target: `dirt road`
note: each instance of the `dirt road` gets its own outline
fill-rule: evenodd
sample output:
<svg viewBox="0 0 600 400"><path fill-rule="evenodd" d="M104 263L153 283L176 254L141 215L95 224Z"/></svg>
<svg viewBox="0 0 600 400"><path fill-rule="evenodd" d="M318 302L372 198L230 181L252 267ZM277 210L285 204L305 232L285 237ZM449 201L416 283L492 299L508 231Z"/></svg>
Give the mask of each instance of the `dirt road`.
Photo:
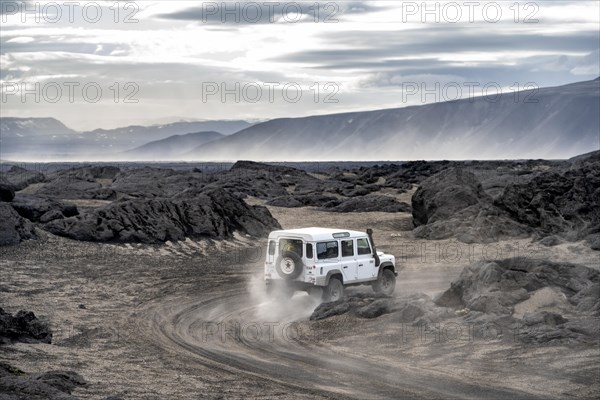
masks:
<svg viewBox="0 0 600 400"><path fill-rule="evenodd" d="M127 399L288 399L479 398L512 399L538 398L591 397L598 388L597 347L537 346L499 340L460 340L438 341L418 336L392 314L369 320L343 315L316 322L307 320L316 304L308 295L298 294L286 304L266 298L261 289L260 254L250 263L227 259L224 254L245 254L245 246L261 245L242 238L234 242L212 242L188 241L161 246L109 245L76 242L47 235L39 241L3 249L0 259L0 303L7 310L29 309L50 320L55 330L54 344L17 344L0 347L0 359L29 372L57 369L76 370L90 383L73 394L82 399L102 399L111 394ZM432 295L444 289L467 262L463 260L443 263L417 262L420 257L408 261L400 276L398 295L422 292ZM376 239L384 250L399 253L397 230L384 214L355 215L340 223L351 228L369 224L378 232ZM338 215L314 213L273 209L284 226L303 217L304 225L315 224L310 218L319 218L323 224L333 225ZM595 255L577 243L548 249L548 257L590 262Z"/></svg>
<svg viewBox="0 0 600 400"><path fill-rule="evenodd" d="M330 344L328 338L322 338L305 323L294 323L274 314L271 319L264 319L266 313L261 308L275 306L271 304L255 303L252 295L245 290L243 282L223 290L208 291L195 299L176 297L145 304L139 318L147 333L147 339L166 351L173 352L187 362L201 364L212 370L214 374L234 375L269 381L287 388L293 393L301 393L324 397L370 399L391 398L492 398L496 399L519 398L542 398L521 391L491 386L420 366L412 359L381 358L384 354L376 354L369 351L372 347L368 343L356 344L351 351L342 350ZM305 309L312 301L307 295L297 295L286 307L297 310ZM359 329L342 336L360 335ZM368 340L378 340L369 336Z"/></svg>

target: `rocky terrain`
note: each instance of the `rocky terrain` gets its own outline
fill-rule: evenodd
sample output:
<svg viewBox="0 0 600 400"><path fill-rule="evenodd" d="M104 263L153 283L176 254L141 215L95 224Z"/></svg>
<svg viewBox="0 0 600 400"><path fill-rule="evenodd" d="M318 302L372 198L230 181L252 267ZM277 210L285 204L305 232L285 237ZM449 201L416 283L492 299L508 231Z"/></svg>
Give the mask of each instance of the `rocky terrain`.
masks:
<svg viewBox="0 0 600 400"><path fill-rule="evenodd" d="M52 371L36 374L29 374L0 360L0 398L9 400L16 399L47 400L60 400L77 399L70 394L77 386L85 386L86 382L79 374L71 371ZM0 345L5 345L16 342L33 343L43 343L50 344L52 340L52 333L48 322L38 319L33 312L21 310L12 315L0 308Z"/></svg>
<svg viewBox="0 0 600 400"><path fill-rule="evenodd" d="M508 182L503 190L494 197L489 194L474 174L459 168L447 169L423 181L412 199L413 215L416 236L431 239L441 239L453 236L466 243L475 242L495 241L504 237L519 237L534 234L541 237L557 235L569 240L587 239L593 243L597 242L600 231L600 158L600 152L594 152L581 159L528 174L519 174L516 181Z"/></svg>
<svg viewBox="0 0 600 400"><path fill-rule="evenodd" d="M588 239L591 244L598 247L600 196L600 157L597 151L585 157L563 162L528 161L522 162L417 162L378 165L347 170L331 169L318 174L312 174L295 168L242 161L225 170L205 173L199 170L177 170L149 167L124 169L108 166L98 167L86 166L52 172L46 175L14 166L6 173L0 186L3 201L9 203L20 216L53 233L81 240L90 240L152 243L200 236L219 238L230 237L235 229L258 237L277 225L263 208L245 205L242 200L248 196L267 201L265 205L288 208L314 207L333 212L413 212L414 237L438 240L454 237L465 243L485 243L511 237L539 237L556 236L566 240ZM78 210L77 204L85 200L95 200L102 206ZM399 198L414 187L419 187L409 204Z"/></svg>
<svg viewBox="0 0 600 400"><path fill-rule="evenodd" d="M188 238L210 238L219 239L232 238L235 231L255 237L262 237L279 226L276 220L272 218L268 210L261 206L248 206L240 199L221 189L211 189L195 194L189 193L187 198L164 199L158 198L121 201L95 210L89 211L79 216L64 219L59 218L46 224L45 229L55 234L79 240L116 242L162 243L168 241L179 241Z"/></svg>
<svg viewBox="0 0 600 400"><path fill-rule="evenodd" d="M240 161L229 168L212 171L144 166L81 166L42 173L13 166L0 179L0 398L111 399L214 398L324 398L588 398L600 389L597 377L600 300L599 255L600 151L569 160L413 162L356 167L333 167L311 172L287 166ZM340 226L356 229L374 228L378 248L395 255L401 269L394 297L377 296L367 287L350 288L340 302L320 304L300 293L287 302L274 302L264 294L261 278L264 239L270 230L301 226ZM279 329L270 340L247 337L257 325L272 324ZM288 323L299 335L289 338ZM326 380L333 369L340 379Z"/></svg>
<svg viewBox="0 0 600 400"><path fill-rule="evenodd" d="M542 235L556 234L570 240L588 238L596 243L600 234L600 152L596 151L584 157L575 159L572 163L561 168L552 169L536 174L529 182L511 183L495 201L496 205L510 214L513 219L521 223L534 228Z"/></svg>
<svg viewBox="0 0 600 400"><path fill-rule="evenodd" d="M321 304L312 313L310 320L320 320L348 313L360 318L375 318L385 314L391 314L400 322L424 326L450 321L464 325L471 324L477 330L492 325L500 327L505 331L519 333L514 337L526 342L543 343L594 344L597 340L597 333L600 328L600 275L598 269L567 263L556 263L537 259L513 258L501 260L478 262L468 265L450 285L449 289L441 293L434 299L422 294L389 298L372 294L356 293L341 301Z"/></svg>
<svg viewBox="0 0 600 400"><path fill-rule="evenodd" d="M33 312L21 310L13 315L7 313L0 307L0 343L5 344L11 341L16 341L34 343L38 342L51 343L52 333L47 323L39 320Z"/></svg>
<svg viewBox="0 0 600 400"><path fill-rule="evenodd" d="M464 269L458 279L451 283L451 287L434 300L438 306L461 309L466 321L482 324L492 321L506 325L513 329L521 327L519 338L537 343L558 342L577 343L584 342L592 344L597 341L597 333L600 327L598 318L600 314L600 281L598 269L581 265L566 263L556 263L538 259L515 258L472 264Z"/></svg>
<svg viewBox="0 0 600 400"><path fill-rule="evenodd" d="M4 363L0 362L0 394L2 394L2 399L13 400L11 399L48 400L75 400L77 397L70 395L76 387L86 386L86 381L78 374L71 371L51 371L39 374L30 374Z"/></svg>
<svg viewBox="0 0 600 400"><path fill-rule="evenodd" d="M465 243L496 241L508 237L521 237L529 235L532 231L529 227L512 220L507 213L494 206L491 196L484 191L482 186L473 173L456 168L449 168L423 181L412 198L413 222L416 227L414 233L416 237L431 239L445 239L453 236Z"/></svg>
<svg viewBox="0 0 600 400"><path fill-rule="evenodd" d="M0 238L0 245L4 246L17 244L24 240L31 239L35 237L34 227L29 221L19 216L15 210L8 203L0 203L0 219L1 223Z"/></svg>

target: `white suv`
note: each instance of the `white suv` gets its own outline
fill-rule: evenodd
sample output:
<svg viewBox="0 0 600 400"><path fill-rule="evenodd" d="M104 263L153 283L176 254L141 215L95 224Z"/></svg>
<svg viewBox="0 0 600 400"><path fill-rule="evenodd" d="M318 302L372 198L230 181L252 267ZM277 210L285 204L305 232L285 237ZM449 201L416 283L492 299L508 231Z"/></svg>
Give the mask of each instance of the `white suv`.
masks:
<svg viewBox="0 0 600 400"><path fill-rule="evenodd" d="M375 291L389 296L394 292L397 273L395 263L395 257L376 250L370 228L366 232L323 228L303 228L301 229L282 230L270 232L268 243L268 248L265 264L265 279L268 292L272 293L277 287L290 297L296 290L322 294L323 301L336 301L342 299L345 286L369 284Z"/></svg>

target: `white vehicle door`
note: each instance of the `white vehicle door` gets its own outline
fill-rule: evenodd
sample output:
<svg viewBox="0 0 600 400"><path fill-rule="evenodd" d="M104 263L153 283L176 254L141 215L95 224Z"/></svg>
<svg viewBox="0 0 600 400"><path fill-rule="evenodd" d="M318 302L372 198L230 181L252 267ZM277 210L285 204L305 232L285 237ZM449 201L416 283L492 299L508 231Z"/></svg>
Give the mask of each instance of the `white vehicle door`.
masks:
<svg viewBox="0 0 600 400"><path fill-rule="evenodd" d="M344 277L344 282L350 282L358 280L357 271L357 267L356 252L353 238L346 240L340 240L341 264L342 270Z"/></svg>
<svg viewBox="0 0 600 400"><path fill-rule="evenodd" d="M323 263L323 273L326 274L333 269L341 271L345 282L356 281L356 260L352 257L341 257L340 240L330 240L326 242L317 242L317 260Z"/></svg>
<svg viewBox="0 0 600 400"><path fill-rule="evenodd" d="M357 257L356 255L357 269L357 276L359 280L364 280L377 277L378 269L375 265L375 261L372 254L372 250L368 238L355 238L356 243Z"/></svg>
<svg viewBox="0 0 600 400"><path fill-rule="evenodd" d="M344 281L348 279L347 275L341 265L340 261L339 240L328 240L330 241L317 242L316 247L317 262L319 267L323 269L322 275L326 275L330 270L339 270L342 272Z"/></svg>

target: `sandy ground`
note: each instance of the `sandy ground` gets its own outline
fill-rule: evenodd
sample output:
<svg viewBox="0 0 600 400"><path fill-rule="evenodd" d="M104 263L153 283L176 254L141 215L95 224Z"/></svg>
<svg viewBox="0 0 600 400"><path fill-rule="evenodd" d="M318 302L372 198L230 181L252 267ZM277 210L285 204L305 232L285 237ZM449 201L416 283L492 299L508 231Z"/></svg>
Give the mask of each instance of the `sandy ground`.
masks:
<svg viewBox="0 0 600 400"><path fill-rule="evenodd" d="M346 398L365 399L388 398L494 398L498 399L592 397L600 390L600 351L597 346L554 346L526 345L511 339L511 332L484 338L470 333L468 327L440 326L440 335L420 332L395 320L394 313L370 321L344 315L317 322L307 321L316 304L307 294L297 294L288 303L275 302L264 295L261 278L264 241L255 242L241 236L228 242L189 241L158 246L81 243L44 234L43 239L0 250L0 303L7 311L30 310L50 321L55 331L54 344L16 344L0 348L0 359L29 372L65 369L77 370L90 383L73 394L84 399L102 399L109 395L119 395L126 399L251 399ZM292 209L269 207L283 227L332 226L356 229L374 228L378 248L395 255L403 267L397 287L398 295L422 292L433 296L448 287L464 266L473 261L522 255L599 266L598 255L582 243L569 243L549 248L533 244L528 238L485 245L467 245L450 240L433 242L412 239L409 214L364 213L342 214L323 212L308 208ZM547 301L543 293L533 301ZM256 199L248 199L248 203L261 203Z"/></svg>

